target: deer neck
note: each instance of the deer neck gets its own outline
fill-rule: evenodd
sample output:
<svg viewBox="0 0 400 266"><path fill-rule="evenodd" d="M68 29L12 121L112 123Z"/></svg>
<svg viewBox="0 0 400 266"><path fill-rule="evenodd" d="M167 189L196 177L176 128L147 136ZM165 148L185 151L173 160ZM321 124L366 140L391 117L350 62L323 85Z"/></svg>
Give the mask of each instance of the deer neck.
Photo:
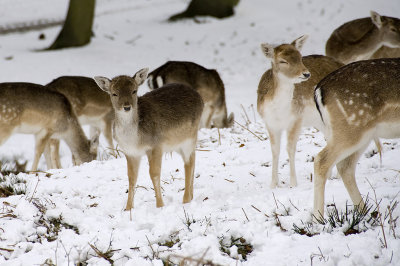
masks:
<svg viewBox="0 0 400 266"><path fill-rule="evenodd" d="M129 131L133 133L137 133L138 129L139 117L137 108L133 108L130 112L119 111L115 111L115 120L114 124L118 131L122 130L123 131L129 130Z"/></svg>
<svg viewBox="0 0 400 266"><path fill-rule="evenodd" d="M273 68L274 96L274 101L281 102L281 104L289 103L292 101L294 89L295 87L295 81L292 79L287 78L286 76L279 72L274 69Z"/></svg>
<svg viewBox="0 0 400 266"><path fill-rule="evenodd" d="M125 147L126 150L123 150L125 154L135 154L139 152L138 150L143 142L141 137L139 125L139 117L137 108L133 108L130 112L119 111L115 111L115 117L113 129L114 138L118 143L120 148Z"/></svg>
<svg viewBox="0 0 400 266"><path fill-rule="evenodd" d="M70 148L72 153L77 161L78 165L84 162L89 162L90 160L90 146L88 141L82 129L76 120L71 123L68 130L67 134L66 134L64 139Z"/></svg>

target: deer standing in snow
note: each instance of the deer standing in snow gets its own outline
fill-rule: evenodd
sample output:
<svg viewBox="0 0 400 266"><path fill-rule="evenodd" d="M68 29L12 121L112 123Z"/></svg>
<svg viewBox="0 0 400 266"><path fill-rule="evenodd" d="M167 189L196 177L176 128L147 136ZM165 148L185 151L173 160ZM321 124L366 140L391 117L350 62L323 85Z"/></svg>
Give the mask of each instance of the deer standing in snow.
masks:
<svg viewBox="0 0 400 266"><path fill-rule="evenodd" d="M337 28L331 35L326 44L326 55L334 58L346 64L360 60L370 59L376 51L384 45L393 48L400 48L400 19L386 16L381 16L377 13L371 10L371 17L363 18L350 21Z"/></svg>
<svg viewBox="0 0 400 266"><path fill-rule="evenodd" d="M313 55L302 57L299 51L303 45L308 36L303 36L293 41L291 44L283 44L274 48L272 45L264 43L260 46L266 57L272 60L272 68L266 71L263 75L259 83L258 89L257 110L260 115L265 122L270 139L273 160L272 165L272 178L270 187L275 188L278 183L278 170L281 136L283 131L287 131L287 151L289 156L290 172L290 186L296 186L297 182L295 166L295 156L297 141L302 128L306 126L313 126L320 130L324 128L318 112L315 107L314 98L314 87L323 77L343 65L330 57L318 55Z"/></svg>
<svg viewBox="0 0 400 266"><path fill-rule="evenodd" d="M90 137L93 139L100 134L100 130L104 135L110 149L114 148L112 134L112 129L113 111L109 95L103 91L99 90L95 81L91 78L79 76L63 76L54 80L45 86L46 88L63 94L69 101L81 125L90 125ZM52 168L61 168L59 156L59 140L55 139L50 139L50 146L46 147L45 153L47 161L51 161ZM109 152L113 154L113 151Z"/></svg>
<svg viewBox="0 0 400 266"><path fill-rule="evenodd" d="M176 151L183 157L185 172L185 190L182 203L189 203L193 198L193 182L195 162L195 151L198 130L203 108L203 103L200 95L194 90L182 84L169 84L138 97L137 92L138 88L147 78L148 68L138 71L133 77L125 76L119 76L110 80L104 77L95 77L94 79L101 89L109 93L115 114L113 129L113 135L126 157L127 163L129 183L128 198L125 210L133 209L134 190L136 185L140 160L143 155L148 155L150 177L154 186L157 208L164 205L161 194L160 179L162 156L164 152Z"/></svg>
<svg viewBox="0 0 400 266"><path fill-rule="evenodd" d="M326 181L333 166L336 165L337 169L354 204L364 206L363 201L355 179L355 171L358 160L373 138L400 138L400 58L395 59L378 59L354 62L339 69L328 75L317 84L315 91L315 102L325 125L325 136L327 140L327 146L315 157L314 168L315 175L314 186L314 216L318 218L324 214L324 195Z"/></svg>
<svg viewBox="0 0 400 266"><path fill-rule="evenodd" d="M225 97L225 91L224 84L216 70L212 69L207 69L193 62L177 61L169 61L151 72L148 78L148 84L151 90L156 89L170 83L180 83L191 87L197 91L202 97L204 104L204 108L202 117L200 127L210 128L212 125L219 128L227 127L231 127L234 121L234 115L232 112L228 118Z"/></svg>
<svg viewBox="0 0 400 266"><path fill-rule="evenodd" d="M0 83L0 144L4 143L12 134L20 133L27 134L34 134L36 143L34 160L32 166L32 171L37 171L39 160L49 139L51 138L64 140L71 150L77 164L90 161L96 158L95 150L97 150L98 138L88 141L74 113L68 100L60 93L49 91L43 86L30 83Z"/></svg>

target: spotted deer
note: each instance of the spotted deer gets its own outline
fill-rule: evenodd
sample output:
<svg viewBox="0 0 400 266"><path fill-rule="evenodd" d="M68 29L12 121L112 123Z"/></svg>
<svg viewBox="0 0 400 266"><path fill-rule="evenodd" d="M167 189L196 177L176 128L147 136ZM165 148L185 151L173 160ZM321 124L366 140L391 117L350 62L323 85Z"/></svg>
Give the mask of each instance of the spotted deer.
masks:
<svg viewBox="0 0 400 266"><path fill-rule="evenodd" d="M113 135L126 157L129 183L128 198L125 210L129 210L133 208L134 189L136 185L140 160L143 155L148 155L150 177L154 186L157 208L164 205L162 198L160 184L160 177L162 158L164 152L176 151L183 157L185 172L185 190L182 203L189 203L193 198L193 180L195 164L195 150L199 125L203 108L203 103L200 95L194 90L183 84L169 84L138 97L137 92L138 88L147 78L148 69L146 68L137 72L133 77L125 76L118 76L110 80L104 77L98 77L94 78L99 87L110 95L114 111Z"/></svg>
<svg viewBox="0 0 400 266"><path fill-rule="evenodd" d="M110 153L114 154L113 149L114 147L112 135L112 129L113 111L109 95L103 91L99 90L95 81L91 78L79 76L61 76L45 86L50 90L58 92L64 95L69 101L81 125L90 125L90 136L92 140L102 132L105 137L108 146L111 150ZM47 147L45 153L47 161L52 161L52 168L61 168L59 157L59 140L53 139L49 142L50 146Z"/></svg>
<svg viewBox="0 0 400 266"><path fill-rule="evenodd" d="M207 69L193 62L177 61L168 61L168 62L154 70L148 75L148 84L150 89L156 89L166 84L175 83L180 83L191 87L197 91L202 97L204 104L204 108L202 118L200 123L200 127L209 128L212 126L220 128L227 127L231 127L234 121L234 115L232 112L228 118L225 97L225 91L224 84L217 71L213 69Z"/></svg>
<svg viewBox="0 0 400 266"><path fill-rule="evenodd" d="M376 59L355 62L338 69L327 76L318 83L315 90L315 102L325 126L325 135L327 143L323 150L316 156L314 164L315 179L314 184L314 216L318 218L324 214L324 195L326 181L333 166L336 165L337 169L354 204L364 206L363 201L355 179L355 171L358 160L373 138L400 138L400 58L394 59Z"/></svg>
<svg viewBox="0 0 400 266"><path fill-rule="evenodd" d="M334 58L346 64L360 60L370 59L375 52L384 45L393 48L400 47L400 19L386 16L382 16L371 10L371 16L369 17L349 21L338 28L332 33L326 44L326 55Z"/></svg>
<svg viewBox="0 0 400 266"><path fill-rule="evenodd" d="M35 153L32 165L32 171L37 171L39 160L49 139L51 138L64 140L69 147L77 163L79 164L93 160L96 156L94 152L97 148L98 142L98 138L90 141L86 138L82 129L66 97L59 93L47 90L44 86L30 83L0 83L0 144L4 143L11 135L18 133L35 135Z"/></svg>
<svg viewBox="0 0 400 266"><path fill-rule="evenodd" d="M266 71L261 78L258 88L257 110L264 121L269 135L272 153L272 178L270 187L275 188L278 183L278 168L280 149L281 135L283 131L287 131L287 151L289 156L290 170L290 186L297 186L297 182L295 166L295 154L298 137L301 131L302 127L313 126L320 130L324 128L318 112L315 107L314 98L314 86L325 76L343 65L332 58L320 55L313 55L302 57L299 51L302 47L307 37L306 35L295 40L290 44L282 44L274 48L271 44L263 43L261 46L262 50L266 57L272 60L272 68Z"/></svg>

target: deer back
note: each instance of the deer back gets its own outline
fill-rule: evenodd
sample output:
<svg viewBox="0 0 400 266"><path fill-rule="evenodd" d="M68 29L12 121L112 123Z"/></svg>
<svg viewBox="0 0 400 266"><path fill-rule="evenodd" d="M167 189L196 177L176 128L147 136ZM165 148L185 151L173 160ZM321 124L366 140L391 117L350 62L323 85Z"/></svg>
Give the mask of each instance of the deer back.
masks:
<svg viewBox="0 0 400 266"><path fill-rule="evenodd" d="M382 16L374 12L371 12L371 17L362 18L347 22L335 30L331 35L326 44L326 53L327 55L335 58L344 63L352 62L358 60L369 59L375 51L385 44L396 47L400 47L400 20L397 18Z"/></svg>
<svg viewBox="0 0 400 266"><path fill-rule="evenodd" d="M185 135L189 133L185 131L193 132L198 130L198 122L202 113L203 105L202 99L198 93L186 85L174 83L176 84L168 84L156 90L149 92L138 98L138 124L139 133L144 141L145 142L152 142L163 141L164 136L166 136L168 132L176 132L173 134Z"/></svg>
<svg viewBox="0 0 400 266"><path fill-rule="evenodd" d="M87 140L74 112L73 111L71 105L66 97L60 93L49 90L41 85L29 83L0 83L0 120L1 128L11 134L15 133L36 134L41 132L45 132L55 138L60 138L65 140L79 163L92 161L96 156L93 154L91 148L98 144L98 139L91 141Z"/></svg>
<svg viewBox="0 0 400 266"><path fill-rule="evenodd" d="M352 63L336 70L320 81L316 88L315 94L317 106L325 123L330 126L331 130L341 130L348 133L354 132L354 130L363 131L374 128L380 123L400 123L400 58L387 59L378 59L361 61ZM388 137L389 131L385 133L378 133L383 137Z"/></svg>
<svg viewBox="0 0 400 266"><path fill-rule="evenodd" d="M9 123L10 125L19 126L22 134L26 131L36 131L42 128L51 128L52 131L57 132L64 131L68 125L68 123L64 123L61 118L66 118L72 115L72 111L71 106L66 98L59 93L46 90L42 85L27 83L0 83L0 99L1 121ZM25 132L29 134L34 132Z"/></svg>
<svg viewBox="0 0 400 266"><path fill-rule="evenodd" d="M91 78L79 76L63 76L54 80L45 86L51 90L59 92L66 96L70 102L77 116L90 116L88 117L97 116L102 116L109 112L112 108L109 96L106 92L99 90L97 85L93 79Z"/></svg>
<svg viewBox="0 0 400 266"><path fill-rule="evenodd" d="M213 102L218 105L221 105L225 103L225 98L224 85L217 71L212 69L207 69L193 62L177 61L169 61L153 71L149 75L149 87L153 89L158 88L163 85L171 83L180 83L191 87L199 92L202 97L204 102Z"/></svg>

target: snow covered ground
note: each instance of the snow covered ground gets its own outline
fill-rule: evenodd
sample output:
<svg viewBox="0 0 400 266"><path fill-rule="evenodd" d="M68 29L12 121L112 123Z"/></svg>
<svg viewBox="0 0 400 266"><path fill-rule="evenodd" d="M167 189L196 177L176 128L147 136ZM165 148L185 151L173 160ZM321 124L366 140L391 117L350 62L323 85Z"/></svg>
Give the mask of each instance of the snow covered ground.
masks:
<svg viewBox="0 0 400 266"><path fill-rule="evenodd" d="M228 110L234 112L237 121L242 124L250 121L249 129L264 141L237 125L230 129L202 129L199 134L193 202L182 205L184 181L183 163L177 154L165 154L162 169L162 184L165 207L157 209L148 170L147 158L142 159L134 208L131 214L123 211L127 196L128 183L124 158L108 158L103 149L100 153L103 159L72 168L70 153L66 146L62 146L62 163L66 168L36 175L18 174L19 178L26 180L26 195L0 198L0 265L76 264L81 261L91 265L106 265L110 262L96 254L96 249L105 252L109 250L116 265L162 265L162 260L168 258L177 264L184 257L228 265L400 265L400 231L397 226L392 232L386 218L383 235L382 228L365 223L360 227L366 232L347 236L343 232L347 226L330 230L321 226L314 227L322 233L312 237L296 234L293 230L293 223L299 226L310 221L313 201L313 158L325 144L323 136L312 129L305 129L299 140L296 156L298 187L289 188L289 167L284 145L281 152L279 189L269 189L272 156L265 128L255 110L257 85L261 76L271 65L260 51L260 42L278 44L291 41L304 34L310 35L302 51L304 55L315 53L323 54L326 40L334 29L348 20L368 16L370 9L387 16L400 16L399 0L278 1L274 3L265 0L241 1L234 17L222 20L201 17L198 24L190 20L174 23L165 22L169 16L184 9L189 1L182 0L98 0L94 30L95 36L87 47L54 51L37 51L50 45L61 28L4 35L0 35L1 82L12 81L24 81L44 84L61 75L106 76L111 77L121 74L133 74L142 67L154 68L169 60L188 60L218 70L225 83ZM356 174L360 191L373 202L375 190L383 214L388 205L399 199L400 184L399 175L400 140L383 140L383 166L374 152L375 146L371 145L359 163ZM37 0L30 2L19 0L2 0L0 12L0 26L41 19L63 19L68 1ZM33 158L33 136L15 135L0 147L1 160L16 158L21 161L28 160L28 169ZM327 181L326 204L334 203L342 212L351 201L340 179L332 179ZM254 247L246 261L238 259L236 246L230 247L230 256L220 251L221 244L227 244L231 238L241 238ZM58 236L49 237L50 221L62 217ZM395 208L392 214L394 218L400 216L400 208ZM385 235L388 247L383 249L382 242ZM170 249L164 245L167 241L175 243ZM45 33L45 40L38 40L39 33ZM140 94L149 89L143 84ZM43 160L40 165L45 170Z"/></svg>

